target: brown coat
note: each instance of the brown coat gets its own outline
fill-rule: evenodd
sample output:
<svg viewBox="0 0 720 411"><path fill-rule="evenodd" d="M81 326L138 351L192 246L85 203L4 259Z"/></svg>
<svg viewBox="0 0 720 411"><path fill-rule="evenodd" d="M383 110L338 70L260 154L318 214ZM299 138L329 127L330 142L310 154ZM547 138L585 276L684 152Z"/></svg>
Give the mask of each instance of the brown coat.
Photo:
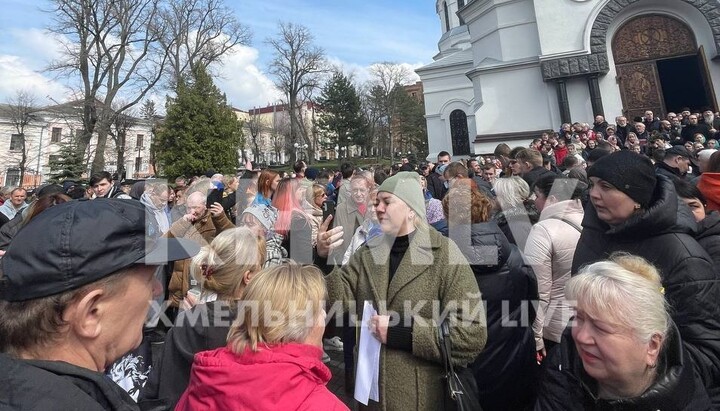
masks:
<svg viewBox="0 0 720 411"><path fill-rule="evenodd" d="M347 310L354 302L358 315L362 315L364 301L371 301L381 315L394 312L413 317L412 336L412 352L382 346L380 362L379 388L380 400L379 408L383 410L422 410L434 411L439 409L443 391L441 379L443 372L437 335L436 314L433 307L457 322L450 321L453 363L464 366L474 360L484 347L487 337L486 318L477 283L465 258L455 244L431 228L418 228L392 280L388 282L390 245L385 236L377 237L358 249L347 265L336 269L326 277L330 302L341 301Z"/></svg>
<svg viewBox="0 0 720 411"><path fill-rule="evenodd" d="M173 223L169 231L166 236L170 237L190 239L195 241L202 246L209 244L221 232L234 226L224 213L216 217L207 212L193 224L182 218ZM190 276L189 272L190 264L190 259L175 261L173 271L168 287L171 306L178 307L190 288Z"/></svg>

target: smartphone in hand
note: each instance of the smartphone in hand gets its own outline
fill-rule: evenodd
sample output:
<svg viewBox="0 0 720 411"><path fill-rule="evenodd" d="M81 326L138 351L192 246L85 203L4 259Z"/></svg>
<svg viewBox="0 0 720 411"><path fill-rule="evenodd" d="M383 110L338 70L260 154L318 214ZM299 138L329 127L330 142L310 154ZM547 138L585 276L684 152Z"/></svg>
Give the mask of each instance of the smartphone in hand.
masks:
<svg viewBox="0 0 720 411"><path fill-rule="evenodd" d="M218 203L222 204L223 194L224 190L215 188L215 189L210 190L210 191L207 196L206 205L207 208L209 209L214 203Z"/></svg>
<svg viewBox="0 0 720 411"><path fill-rule="evenodd" d="M327 218L328 216L333 215L333 219L335 215L335 202L330 200L327 200L323 202L322 206L323 216L322 221L324 222ZM331 227L333 225L334 221L331 223Z"/></svg>

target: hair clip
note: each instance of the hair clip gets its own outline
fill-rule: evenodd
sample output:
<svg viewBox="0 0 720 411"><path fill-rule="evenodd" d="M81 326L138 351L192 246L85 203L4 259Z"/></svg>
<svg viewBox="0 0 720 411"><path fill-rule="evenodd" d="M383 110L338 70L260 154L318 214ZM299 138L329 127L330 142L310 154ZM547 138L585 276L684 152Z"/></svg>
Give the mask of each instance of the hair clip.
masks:
<svg viewBox="0 0 720 411"><path fill-rule="evenodd" d="M206 264L202 264L201 266L202 276L208 279L213 275L214 271L214 269Z"/></svg>

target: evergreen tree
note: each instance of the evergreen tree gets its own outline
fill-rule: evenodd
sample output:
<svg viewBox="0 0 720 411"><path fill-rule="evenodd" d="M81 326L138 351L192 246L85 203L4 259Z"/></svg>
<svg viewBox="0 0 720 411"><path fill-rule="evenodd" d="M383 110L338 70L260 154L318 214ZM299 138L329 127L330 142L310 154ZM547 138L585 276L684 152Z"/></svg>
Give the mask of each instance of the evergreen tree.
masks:
<svg viewBox="0 0 720 411"><path fill-rule="evenodd" d="M78 151L78 147L74 137L70 141L63 143L55 156L51 156L49 163L50 169L50 182L57 183L61 183L66 180L77 180L81 178L85 168L83 155Z"/></svg>
<svg viewBox="0 0 720 411"><path fill-rule="evenodd" d="M161 169L161 174L167 177L173 177L181 175L201 175L211 168L220 173L234 173L238 165L238 152L242 139L241 126L234 112L227 104L224 96L214 84L211 77L202 66L194 67L192 78L178 82L175 98L167 100L167 115L162 125L158 126L154 143L154 151L158 165Z"/></svg>
<svg viewBox="0 0 720 411"><path fill-rule="evenodd" d="M397 84L392 91L392 99L394 102L394 109L392 130L395 142L396 149L400 151L410 151L418 158L425 158L428 153L427 128L426 121L424 115L425 110L422 103L409 95L403 86Z"/></svg>
<svg viewBox="0 0 720 411"><path fill-rule="evenodd" d="M320 132L324 133L329 143L327 149L336 145L346 147L346 152L349 152L349 145L360 145L364 143L366 124L362 111L361 101L355 88L348 78L341 73L335 73L330 80L326 83L318 100L322 115L318 117L317 125Z"/></svg>

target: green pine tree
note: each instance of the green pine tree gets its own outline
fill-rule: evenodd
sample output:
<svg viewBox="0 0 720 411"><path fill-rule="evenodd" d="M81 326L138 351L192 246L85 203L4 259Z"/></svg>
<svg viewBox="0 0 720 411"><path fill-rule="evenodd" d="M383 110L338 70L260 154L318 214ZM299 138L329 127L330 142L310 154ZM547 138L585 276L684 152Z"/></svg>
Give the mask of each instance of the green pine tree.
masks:
<svg viewBox="0 0 720 411"><path fill-rule="evenodd" d="M212 79L205 69L200 65L193 70L192 78L178 82L175 98L167 100L167 115L164 122L158 128L153 148L160 171L162 176L173 177L184 175L201 175L211 168L220 173L234 173L238 166L238 153L242 140L241 125L231 107L227 105L225 97L213 83Z"/></svg>
<svg viewBox="0 0 720 411"><path fill-rule="evenodd" d="M50 170L50 182L55 183L61 183L66 180L80 180L85 168L83 154L78 152L78 147L73 138L71 141L65 142L61 145L56 155L51 156L49 163Z"/></svg>
<svg viewBox="0 0 720 411"><path fill-rule="evenodd" d="M322 113L319 117L317 122L318 130L326 136L326 149L336 146L347 147L351 145L362 145L364 142L366 123L362 113L361 101L355 88L349 79L341 73L335 73L325 85L317 102Z"/></svg>
<svg viewBox="0 0 720 411"><path fill-rule="evenodd" d="M417 158L425 158L428 153L427 124L424 115L425 110L423 104L408 94L404 87L397 84L391 92L394 103L393 124L393 137L398 151L405 152L409 151Z"/></svg>

